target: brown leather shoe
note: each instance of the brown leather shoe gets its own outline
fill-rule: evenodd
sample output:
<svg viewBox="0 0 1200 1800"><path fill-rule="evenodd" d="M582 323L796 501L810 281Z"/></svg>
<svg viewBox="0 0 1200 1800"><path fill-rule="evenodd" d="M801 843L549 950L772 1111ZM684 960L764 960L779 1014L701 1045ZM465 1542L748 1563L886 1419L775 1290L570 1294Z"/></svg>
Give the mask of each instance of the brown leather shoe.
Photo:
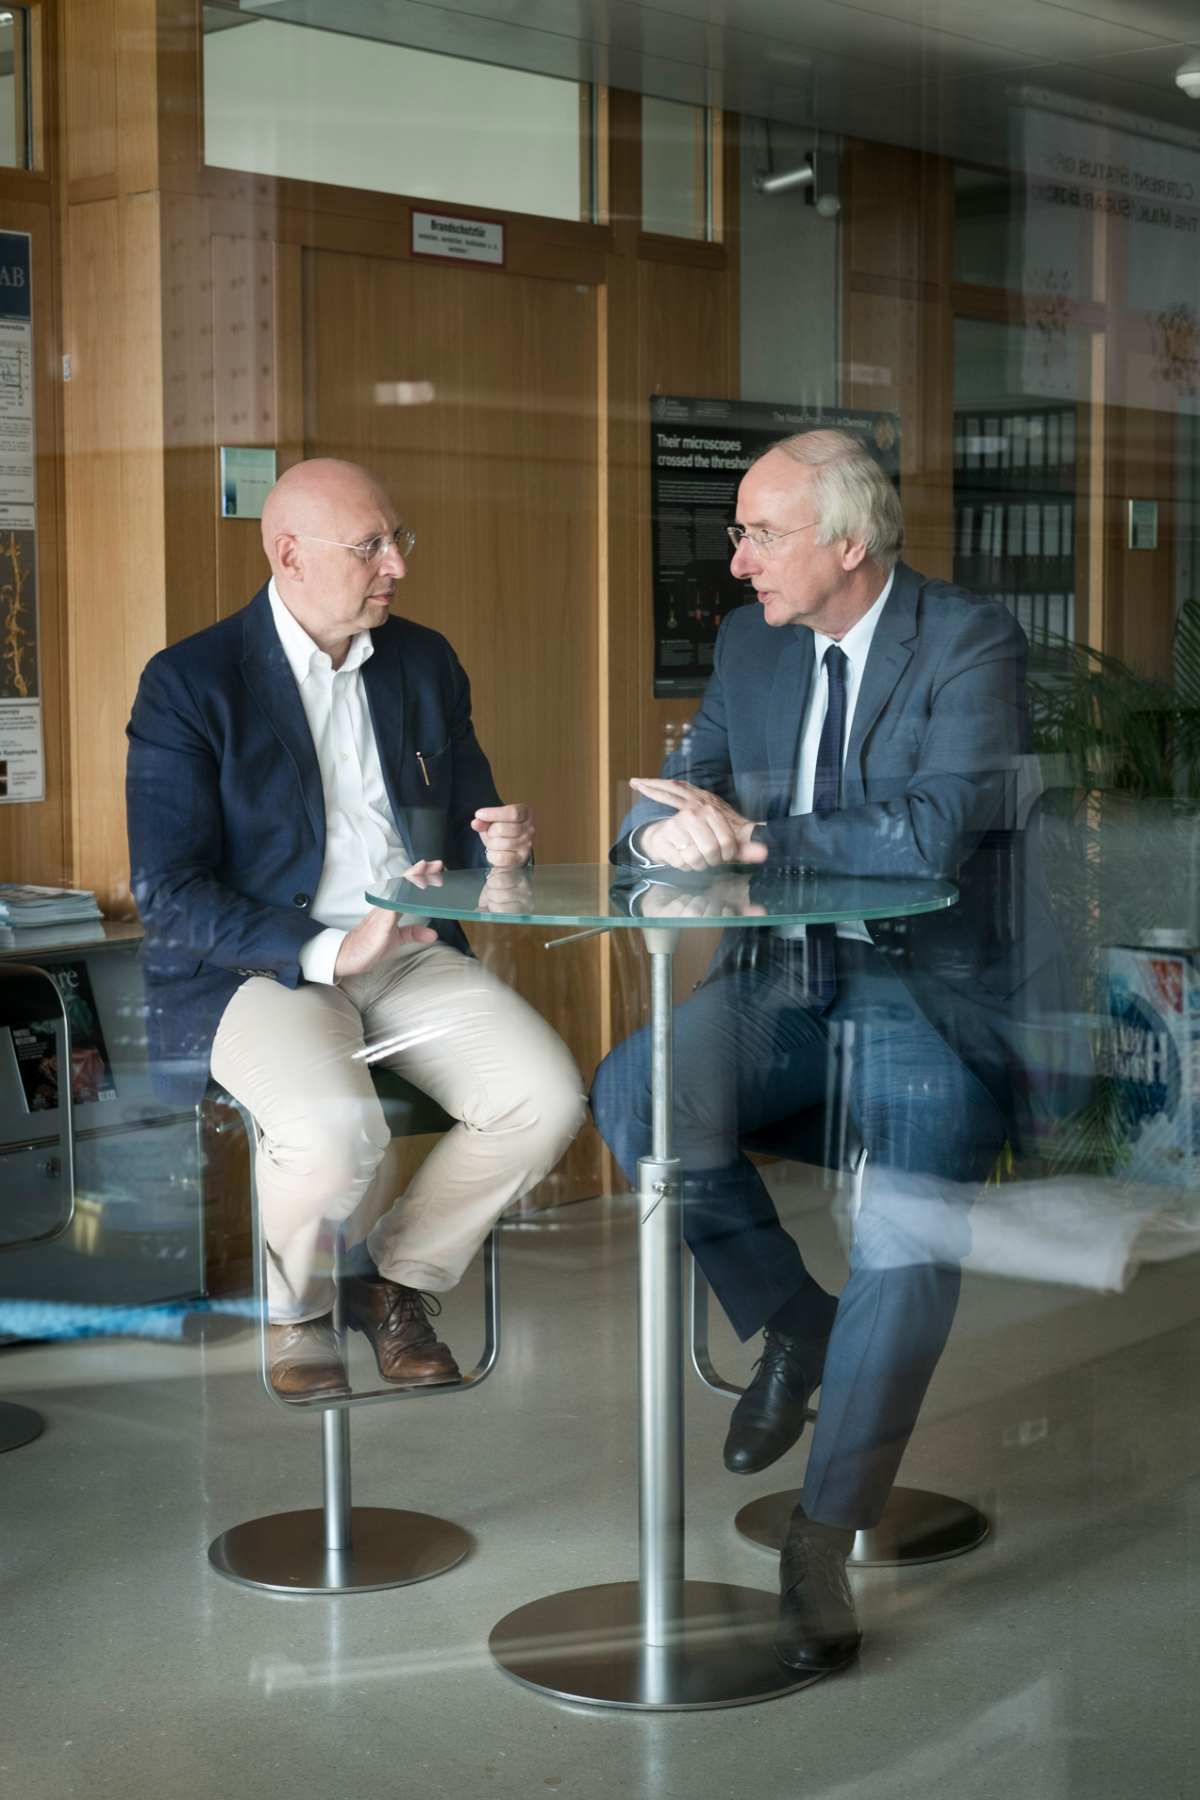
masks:
<svg viewBox="0 0 1200 1800"><path fill-rule="evenodd" d="M315 1320L293 1323L271 1323L269 1327L269 1367L272 1386L281 1397L290 1400L308 1399L317 1396L342 1396L351 1392L347 1372L339 1354L330 1315Z"/></svg>
<svg viewBox="0 0 1200 1800"><path fill-rule="evenodd" d="M346 1275L339 1284L350 1324L369 1338L381 1375L385 1381L406 1385L446 1383L460 1379L460 1371L448 1347L438 1340L428 1318L441 1312L437 1300L414 1289L384 1280L368 1280Z"/></svg>

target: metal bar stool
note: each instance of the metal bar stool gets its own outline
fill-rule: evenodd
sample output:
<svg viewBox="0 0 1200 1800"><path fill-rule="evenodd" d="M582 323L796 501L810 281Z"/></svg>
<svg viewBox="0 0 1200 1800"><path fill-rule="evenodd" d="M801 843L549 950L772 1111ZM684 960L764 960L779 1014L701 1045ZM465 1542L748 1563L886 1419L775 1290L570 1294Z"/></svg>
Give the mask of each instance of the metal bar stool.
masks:
<svg viewBox="0 0 1200 1800"><path fill-rule="evenodd" d="M261 1383L269 1399L289 1413L320 1412L323 1456L323 1507L258 1517L224 1531L209 1546L209 1560L219 1573L247 1586L292 1594L333 1594L359 1592L410 1584L444 1573L462 1560L471 1545L470 1535L458 1525L427 1513L351 1505L350 1409L390 1401L461 1394L477 1387L496 1365L500 1341L498 1264L499 1234L494 1228L484 1248L485 1343L479 1363L457 1382L426 1386L372 1388L336 1401L282 1399L270 1382L265 1241L258 1202L255 1163L261 1133L248 1110L226 1093L219 1098L240 1113L250 1147L258 1364ZM370 1072L393 1137L408 1137L449 1130L455 1123L435 1102L392 1071L378 1067ZM334 1324L340 1350L345 1353L345 1327L340 1299L335 1303Z"/></svg>
<svg viewBox="0 0 1200 1800"><path fill-rule="evenodd" d="M981 1544L990 1529L986 1515L970 1504L941 1494L897 1485L893 1487L879 1525L857 1534L848 1562L859 1567L889 1567L943 1560L965 1553ZM825 1105L814 1107L741 1139L743 1148L852 1175L850 1215L853 1222L860 1208L868 1157L839 1094L832 1091ZM782 1549L793 1510L802 1497L800 1488L768 1494L741 1507L735 1518L736 1529L747 1540L776 1554ZM722 1378L713 1365L708 1344L708 1282L693 1260L691 1310L691 1356L698 1376L713 1392L736 1399L746 1390ZM818 1415L811 1406L806 1414L811 1423Z"/></svg>
<svg viewBox="0 0 1200 1800"><path fill-rule="evenodd" d="M63 1214L48 1230L17 1240L0 1242L0 1251L24 1250L54 1241L69 1229L75 1213L75 1140L72 1090L70 1022L63 996L48 971L36 966L6 962L0 963L0 1014L6 1027L39 1024L52 1015L55 1023L58 1082L58 1135L62 1172L65 1178ZM39 1412L13 1403L0 1402L0 1452L17 1448L39 1436L45 1424ZM66 1100L63 1104L64 1070Z"/></svg>

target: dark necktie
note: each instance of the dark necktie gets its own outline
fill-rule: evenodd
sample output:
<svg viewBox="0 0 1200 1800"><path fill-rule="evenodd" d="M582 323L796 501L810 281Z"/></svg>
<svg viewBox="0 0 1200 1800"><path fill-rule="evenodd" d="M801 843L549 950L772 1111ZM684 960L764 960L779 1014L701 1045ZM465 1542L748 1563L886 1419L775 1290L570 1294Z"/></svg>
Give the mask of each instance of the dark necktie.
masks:
<svg viewBox="0 0 1200 1800"><path fill-rule="evenodd" d="M827 708L819 741L813 787L812 811L820 816L840 809L843 741L846 707L846 656L837 645L830 645L824 657L828 694ZM836 927L832 924L810 924L806 930L806 988L813 1010L824 1012L836 995L836 970L835 963Z"/></svg>

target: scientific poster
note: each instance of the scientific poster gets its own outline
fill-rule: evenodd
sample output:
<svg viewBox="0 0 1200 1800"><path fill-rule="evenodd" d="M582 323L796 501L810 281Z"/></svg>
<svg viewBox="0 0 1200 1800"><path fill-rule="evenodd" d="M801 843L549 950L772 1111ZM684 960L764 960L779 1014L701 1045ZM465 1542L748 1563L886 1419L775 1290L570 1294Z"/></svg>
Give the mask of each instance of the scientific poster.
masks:
<svg viewBox="0 0 1200 1800"><path fill-rule="evenodd" d="M44 799L45 789L38 621L31 275L31 239L27 233L0 231L0 804Z"/></svg>
<svg viewBox="0 0 1200 1800"><path fill-rule="evenodd" d="M710 676L717 629L727 613L753 597L753 589L730 574L732 547L725 528L735 522L737 489L744 471L761 451L784 436L821 427L837 428L859 437L887 473L899 481L899 420L896 414L832 408L817 409L749 402L655 396L651 398L651 488L655 641L654 697L701 696Z"/></svg>

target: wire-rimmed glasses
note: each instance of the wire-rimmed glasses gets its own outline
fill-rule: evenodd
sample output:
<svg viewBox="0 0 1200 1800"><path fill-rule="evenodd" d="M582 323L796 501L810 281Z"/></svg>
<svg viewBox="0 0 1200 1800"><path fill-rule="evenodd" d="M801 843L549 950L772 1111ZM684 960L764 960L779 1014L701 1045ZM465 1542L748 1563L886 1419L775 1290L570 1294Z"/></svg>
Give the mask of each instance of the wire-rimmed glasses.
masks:
<svg viewBox="0 0 1200 1800"><path fill-rule="evenodd" d="M395 549L402 558L407 558L411 553L415 544L415 530L401 526L391 536L384 534L373 537L360 543L345 543L339 540L330 540L310 534L294 534L304 541L313 541L349 549L365 564L369 565L381 560L389 548Z"/></svg>
<svg viewBox="0 0 1200 1800"><path fill-rule="evenodd" d="M727 533L734 547L735 554L744 539L748 539L754 548L762 555L769 555L774 544L779 540L810 528L821 522L817 520L785 532L774 532L767 530L752 530L736 525L726 527Z"/></svg>

